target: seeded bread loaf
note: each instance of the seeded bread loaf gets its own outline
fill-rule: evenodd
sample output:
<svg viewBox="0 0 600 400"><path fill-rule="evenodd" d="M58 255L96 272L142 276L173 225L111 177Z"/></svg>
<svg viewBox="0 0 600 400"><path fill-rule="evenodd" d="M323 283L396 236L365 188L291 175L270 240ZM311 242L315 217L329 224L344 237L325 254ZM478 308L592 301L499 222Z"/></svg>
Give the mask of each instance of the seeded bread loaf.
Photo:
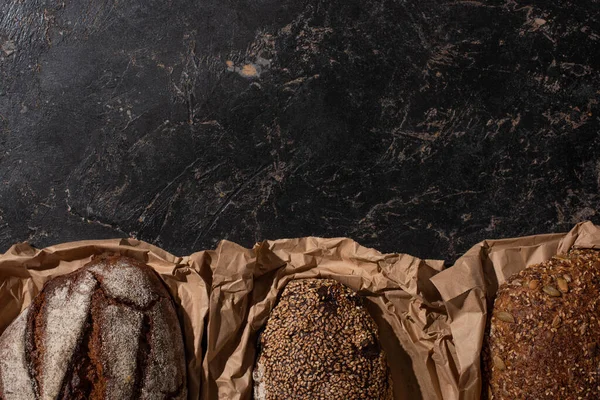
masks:
<svg viewBox="0 0 600 400"><path fill-rule="evenodd" d="M186 367L182 336L173 301L157 274L149 267L133 259L119 256L101 256L75 272L48 281L29 307L7 328L0 338L0 400L104 399L183 399L187 398L186 381Z"/></svg>
<svg viewBox="0 0 600 400"><path fill-rule="evenodd" d="M513 276L499 288L488 328L490 333L485 341L483 351L484 399L600 399L600 354L598 346L600 341L600 253L593 250L575 250L566 255L559 255L544 263L531 266Z"/></svg>
<svg viewBox="0 0 600 400"><path fill-rule="evenodd" d="M387 400L392 399L392 383L384 352L380 347L377 326L367 312L359 295L335 280L323 279L303 279L289 282L282 293L278 303L271 313L261 336L259 353L253 373L255 400L293 399L372 399Z"/></svg>

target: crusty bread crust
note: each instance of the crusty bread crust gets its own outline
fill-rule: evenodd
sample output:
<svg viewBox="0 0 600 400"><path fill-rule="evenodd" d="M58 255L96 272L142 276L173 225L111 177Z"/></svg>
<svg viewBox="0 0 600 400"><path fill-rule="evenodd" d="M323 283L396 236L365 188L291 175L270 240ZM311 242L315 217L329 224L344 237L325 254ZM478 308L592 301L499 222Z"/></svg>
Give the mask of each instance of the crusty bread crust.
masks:
<svg viewBox="0 0 600 400"><path fill-rule="evenodd" d="M485 341L483 351L483 399L600 399L600 284L600 252L592 250L574 250L566 255L559 255L546 262L531 266L513 276L499 288L488 328L490 334Z"/></svg>
<svg viewBox="0 0 600 400"><path fill-rule="evenodd" d="M271 313L260 339L260 352L253 372L255 400L294 399L345 399L349 400L368 399L388 400L392 398L392 383L384 352L380 346L377 326L362 304L362 298L350 289L334 280L326 279L301 279L287 284L278 303Z"/></svg>
<svg viewBox="0 0 600 400"><path fill-rule="evenodd" d="M0 338L0 354L13 354L13 358L21 353L13 351L18 343L14 338L20 338L24 347L26 368L19 372L21 381L26 373L31 388L29 397L3 390L3 383L12 373L0 366L0 399L12 400L31 399L183 399L187 398L186 381L186 367L182 336L173 301L157 274L148 266L131 258L104 255L96 258L78 271L49 280L27 310L26 321L18 333L13 332L11 338L3 334Z"/></svg>

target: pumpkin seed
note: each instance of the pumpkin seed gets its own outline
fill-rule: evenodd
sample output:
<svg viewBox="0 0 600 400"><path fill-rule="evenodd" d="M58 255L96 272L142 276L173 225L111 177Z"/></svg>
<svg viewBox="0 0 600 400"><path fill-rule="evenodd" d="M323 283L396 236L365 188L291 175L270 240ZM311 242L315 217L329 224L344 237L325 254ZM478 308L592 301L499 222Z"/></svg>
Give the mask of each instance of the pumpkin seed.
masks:
<svg viewBox="0 0 600 400"><path fill-rule="evenodd" d="M553 328L557 328L559 327L561 323L561 319L559 315L556 315L553 320L552 322L552 326Z"/></svg>
<svg viewBox="0 0 600 400"><path fill-rule="evenodd" d="M516 321L515 320L512 314L509 313L504 311L499 311L501 312L496 313L496 317L500 320L509 323L513 323Z"/></svg>
<svg viewBox="0 0 600 400"><path fill-rule="evenodd" d="M493 361L495 368L501 371L502 371L506 370L506 366L503 360L498 356L494 356L493 359Z"/></svg>
<svg viewBox="0 0 600 400"><path fill-rule="evenodd" d="M539 285L539 281L534 279L530 281L529 282L529 288L533 290L536 289Z"/></svg>
<svg viewBox="0 0 600 400"><path fill-rule="evenodd" d="M558 278L557 279L557 284L560 291L564 293L567 293L569 290L567 281L564 278L560 277Z"/></svg>
<svg viewBox="0 0 600 400"><path fill-rule="evenodd" d="M561 292L559 291L554 287L550 285L548 285L543 287L543 291L550 296L555 297L559 297L561 296Z"/></svg>
<svg viewBox="0 0 600 400"><path fill-rule="evenodd" d="M589 351L590 356L595 357L597 354L597 344L596 342L592 342L587 345L588 353Z"/></svg>

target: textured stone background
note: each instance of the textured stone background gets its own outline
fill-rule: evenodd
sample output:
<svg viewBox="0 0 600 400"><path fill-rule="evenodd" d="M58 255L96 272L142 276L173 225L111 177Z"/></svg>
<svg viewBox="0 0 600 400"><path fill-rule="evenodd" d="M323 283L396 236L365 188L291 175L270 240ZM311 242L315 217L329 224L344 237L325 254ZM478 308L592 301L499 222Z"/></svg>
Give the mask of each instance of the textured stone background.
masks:
<svg viewBox="0 0 600 400"><path fill-rule="evenodd" d="M598 224L600 174L600 3L596 1L547 1L319 0L200 0L81 0L0 0L0 251L21 240L40 246L81 239L134 236L180 255L213 247L222 238L248 246L261 239L312 235L352 237L364 245L386 252L406 252L422 257L452 260L479 240L569 230L575 222L590 219Z"/></svg>

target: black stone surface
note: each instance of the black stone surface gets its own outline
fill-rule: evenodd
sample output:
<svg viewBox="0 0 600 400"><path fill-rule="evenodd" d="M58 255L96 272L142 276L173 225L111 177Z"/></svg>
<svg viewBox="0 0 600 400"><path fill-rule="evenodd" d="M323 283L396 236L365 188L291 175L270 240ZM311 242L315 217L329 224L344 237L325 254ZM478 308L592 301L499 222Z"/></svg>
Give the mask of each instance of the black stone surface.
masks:
<svg viewBox="0 0 600 400"><path fill-rule="evenodd" d="M547 1L317 0L200 0L81 0L0 0L0 251L21 240L41 246L72 240L133 236L180 255L215 246L220 239L229 239L249 247L257 240L311 235L352 237L362 244L386 252L405 252L422 257L452 260L479 240L569 230L576 222L588 219L598 223L600 176L600 2L596 1Z"/></svg>

